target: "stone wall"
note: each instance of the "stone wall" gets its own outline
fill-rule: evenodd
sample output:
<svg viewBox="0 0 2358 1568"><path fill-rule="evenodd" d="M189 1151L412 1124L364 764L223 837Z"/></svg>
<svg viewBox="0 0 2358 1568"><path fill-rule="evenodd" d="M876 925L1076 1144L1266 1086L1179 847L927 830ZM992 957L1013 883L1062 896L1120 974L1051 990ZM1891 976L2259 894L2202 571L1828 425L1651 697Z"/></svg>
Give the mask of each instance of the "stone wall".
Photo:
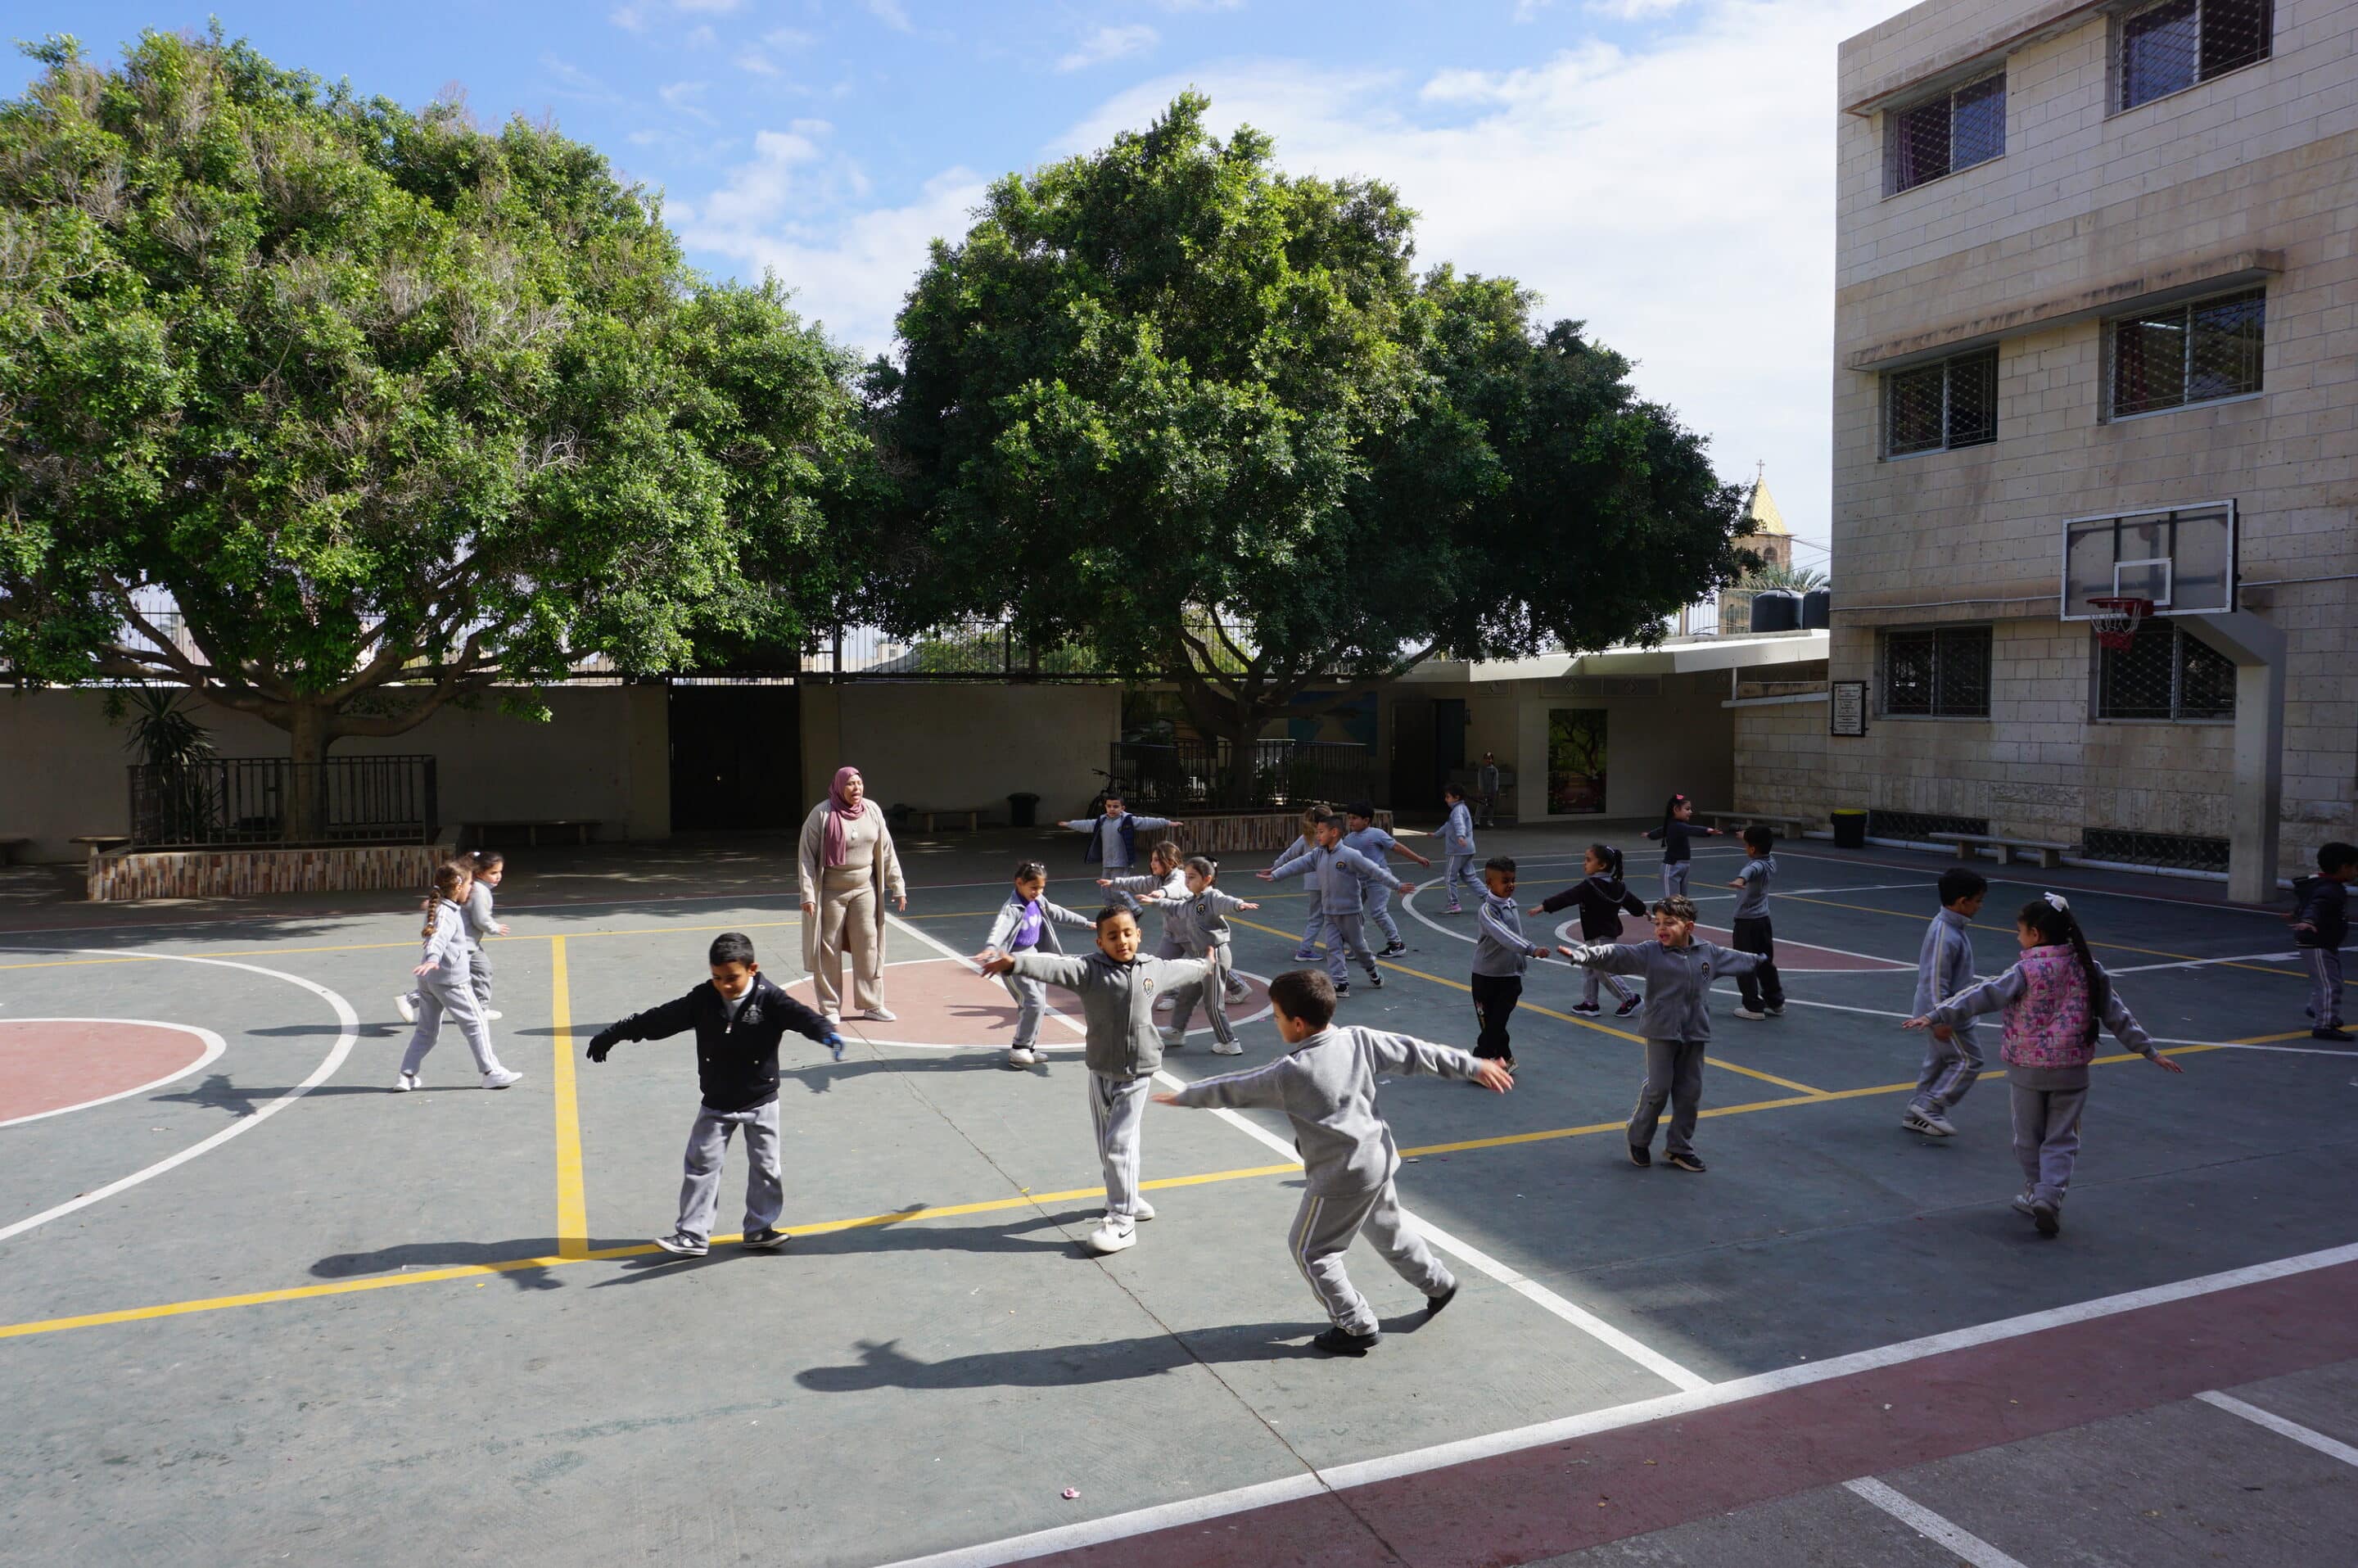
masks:
<svg viewBox="0 0 2358 1568"><path fill-rule="evenodd" d="M206 898L377 889L427 889L435 869L455 854L455 841L448 837L436 845L156 852L114 851L91 857L87 897L93 903L159 898Z"/></svg>
<svg viewBox="0 0 2358 1568"><path fill-rule="evenodd" d="M1855 803L1836 794L1829 777L1830 749L1858 743L1854 740L1829 739L1829 698L1823 693L1811 697L1744 701L1731 703L1735 779L1733 806L1736 809L1823 819L1829 809Z"/></svg>

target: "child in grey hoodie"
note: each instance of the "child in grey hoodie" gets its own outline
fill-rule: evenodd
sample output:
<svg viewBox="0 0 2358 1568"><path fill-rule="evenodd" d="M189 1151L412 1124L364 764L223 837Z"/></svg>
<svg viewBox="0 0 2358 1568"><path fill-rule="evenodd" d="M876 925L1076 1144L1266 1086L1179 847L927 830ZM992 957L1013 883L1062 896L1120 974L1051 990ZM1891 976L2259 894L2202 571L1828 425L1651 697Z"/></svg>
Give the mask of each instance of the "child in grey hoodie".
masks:
<svg viewBox="0 0 2358 1568"><path fill-rule="evenodd" d="M1414 884L1402 884L1390 871L1343 845L1342 820L1329 814L1315 825L1316 848L1256 874L1264 881L1308 873L1311 884L1320 891L1323 918L1327 927L1326 969L1339 997L1349 996L1346 956L1363 966L1371 989L1380 989L1385 982L1365 938L1362 916L1364 885L1372 884L1404 892L1414 892Z"/></svg>
<svg viewBox="0 0 2358 1568"><path fill-rule="evenodd" d="M1757 955L1761 959L1754 971L1737 976L1741 1001L1734 1015L1749 1022L1783 1015L1785 998L1774 961L1773 929L1768 911L1768 888L1776 871L1773 830L1756 823L1745 828L1742 837L1748 858L1730 885L1739 891L1732 918L1732 938L1735 950Z"/></svg>
<svg viewBox="0 0 2358 1568"><path fill-rule="evenodd" d="M1931 922L1920 948L1911 1015L1925 1016L1974 985L1974 954L1970 930L1987 893L1986 879L1966 867L1953 867L1942 873L1936 892L1942 906ZM1900 1120L1904 1129L1929 1136L1952 1137L1956 1130L1945 1114L1969 1093L1985 1066L1971 1018L1953 1025L1942 1024L1931 1027L1917 1087Z"/></svg>
<svg viewBox="0 0 2358 1568"><path fill-rule="evenodd" d="M1510 857L1497 856L1487 860L1484 872L1486 893L1477 913L1477 943L1469 986L1479 1032L1475 1055L1482 1059L1502 1060L1510 1071L1516 1066L1509 1034L1509 1023L1520 1000L1530 958L1548 956L1547 946L1532 945L1523 933L1514 894L1518 882L1517 862Z"/></svg>
<svg viewBox="0 0 2358 1568"><path fill-rule="evenodd" d="M1427 1074L1469 1080L1503 1094L1514 1085L1503 1063L1479 1060L1460 1050L1401 1035L1332 1025L1336 1000L1331 980L1316 971L1294 970L1277 977L1269 988L1275 1022L1290 1052L1264 1068L1206 1079L1152 1098L1162 1104L1197 1108L1264 1107L1284 1110L1293 1124L1305 1173L1304 1195L1289 1239L1291 1254L1332 1321L1313 1345L1329 1354L1362 1357L1379 1341L1377 1314L1347 1278L1342 1260L1354 1237L1364 1234L1402 1278L1427 1296L1427 1316L1444 1309L1457 1291L1456 1281L1431 1250L1400 1206L1393 1182L1401 1161L1395 1140L1377 1104L1378 1074Z"/></svg>
<svg viewBox="0 0 2358 1568"><path fill-rule="evenodd" d="M1575 965L1605 973L1642 975L1646 994L1639 1023L1647 1044L1648 1074L1628 1128L1629 1159L1641 1168L1651 1164L1650 1146L1664 1104L1671 1107L1671 1119L1665 1141L1668 1162L1683 1172L1701 1173L1705 1169L1691 1142L1700 1108L1702 1069L1711 1031L1707 998L1714 978L1748 974L1761 960L1755 955L1738 952L1693 937L1697 911L1692 900L1681 894L1658 901L1650 909L1657 937L1645 943L1559 947L1558 952Z"/></svg>
<svg viewBox="0 0 2358 1568"><path fill-rule="evenodd" d="M1162 1032L1166 1047L1181 1047L1200 993L1215 1038L1212 1054L1235 1056L1242 1052L1227 1016L1227 1004L1236 999L1230 958L1231 935L1227 917L1230 911L1258 911L1260 904L1234 897L1213 885L1217 873L1217 863L1206 856L1190 857L1182 867L1186 892L1184 901L1167 905L1168 928L1185 957L1206 962L1210 973L1204 986L1179 988L1173 1023Z"/></svg>
<svg viewBox="0 0 2358 1568"><path fill-rule="evenodd" d="M1089 1102L1105 1175L1108 1204L1104 1220L1084 1241L1092 1251L1109 1254L1135 1244L1135 1222L1154 1217L1154 1208L1140 1195L1141 1126L1147 1093L1163 1060L1163 1043L1152 1018L1157 991L1202 982L1210 968L1203 962L1140 957L1141 938L1136 917L1127 910L1109 905L1096 916L1097 951L1081 957L1028 952L1009 956L989 948L975 957L983 973L1036 979L1076 991L1083 1006Z"/></svg>

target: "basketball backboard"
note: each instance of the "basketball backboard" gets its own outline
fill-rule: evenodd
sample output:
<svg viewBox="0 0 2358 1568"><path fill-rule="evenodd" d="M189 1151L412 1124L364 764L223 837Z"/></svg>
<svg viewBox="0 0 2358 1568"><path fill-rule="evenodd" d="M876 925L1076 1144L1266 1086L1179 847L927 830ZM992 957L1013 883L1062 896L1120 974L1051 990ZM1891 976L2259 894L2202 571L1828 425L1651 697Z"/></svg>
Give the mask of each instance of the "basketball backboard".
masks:
<svg viewBox="0 0 2358 1568"><path fill-rule="evenodd" d="M2091 598L2130 596L2150 600L2156 616L2223 613L2234 611L2236 582L2235 503L2225 501L2071 520L2065 524L2061 611L2063 621L2087 621L2095 615Z"/></svg>

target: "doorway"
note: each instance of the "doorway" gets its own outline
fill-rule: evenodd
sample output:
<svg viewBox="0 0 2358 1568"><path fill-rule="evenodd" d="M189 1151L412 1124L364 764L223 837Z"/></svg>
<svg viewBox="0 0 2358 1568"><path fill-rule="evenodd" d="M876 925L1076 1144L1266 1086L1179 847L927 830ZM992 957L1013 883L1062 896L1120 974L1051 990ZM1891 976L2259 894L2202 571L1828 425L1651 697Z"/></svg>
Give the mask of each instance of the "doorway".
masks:
<svg viewBox="0 0 2358 1568"><path fill-rule="evenodd" d="M799 688L790 684L671 685L667 703L672 826L675 831L793 829L803 816Z"/></svg>

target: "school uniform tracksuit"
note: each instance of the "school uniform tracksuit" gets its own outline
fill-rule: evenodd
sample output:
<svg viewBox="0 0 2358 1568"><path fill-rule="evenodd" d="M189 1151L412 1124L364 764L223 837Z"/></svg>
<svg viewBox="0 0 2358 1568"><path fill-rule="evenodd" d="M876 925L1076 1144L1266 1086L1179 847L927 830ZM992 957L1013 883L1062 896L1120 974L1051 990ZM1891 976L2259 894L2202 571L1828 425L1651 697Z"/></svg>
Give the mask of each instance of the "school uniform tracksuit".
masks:
<svg viewBox="0 0 2358 1568"><path fill-rule="evenodd" d="M1318 958L1317 946L1325 931L1321 892L1314 880L1305 885L1305 917L1302 939L1294 955L1294 961L1303 963L1315 962ZM1271 863L1272 870L1298 857L1311 853L1316 849L1315 839L1306 834L1298 836Z"/></svg>
<svg viewBox="0 0 2358 1568"><path fill-rule="evenodd" d="M1648 906L1629 892L1625 884L1609 871L1601 871L1543 901L1541 910L1552 914L1577 905L1585 945L1612 945L1622 935L1621 915L1623 912L1643 918ZM1617 976L1590 968L1585 972L1584 1007L1596 1009L1600 985L1609 989L1617 1000L1627 1004L1635 995Z"/></svg>
<svg viewBox="0 0 2358 1568"><path fill-rule="evenodd" d="M1632 1148L1650 1147L1666 1102L1672 1109L1665 1147L1670 1153L1692 1152L1692 1138L1700 1108L1702 1070L1711 1032L1707 998L1714 978L1747 974L1759 964L1758 957L1697 939L1676 949L1652 939L1644 943L1576 948L1574 962L1602 972L1643 976L1646 999L1639 1023L1647 1045L1647 1076L1627 1132Z"/></svg>
<svg viewBox="0 0 2358 1568"><path fill-rule="evenodd" d="M2297 923L2311 928L2295 931L2296 942L2313 985L2309 1011L2315 1029L2338 1029L2342 1022L2342 967L2339 949L2348 935L2348 885L2321 875L2301 878L2295 888L2298 903Z"/></svg>
<svg viewBox="0 0 2358 1568"><path fill-rule="evenodd" d="M1974 956L1966 917L1943 907L1930 923L1920 949L1911 1016L1926 1016L1974 985ZM1914 1110L1938 1116L1961 1102L1977 1080L1985 1066L1974 1022L1970 1019L1950 1026L1951 1038L1944 1042L1928 1033L1925 1054L1910 1106Z"/></svg>
<svg viewBox="0 0 2358 1568"><path fill-rule="evenodd" d="M1133 1223L1140 1204L1141 1129L1153 1078L1163 1061L1163 1044L1152 1019L1157 990L1200 983L1209 971L1206 963L1141 957L1124 965L1099 950L1079 957L1055 957L1034 952L1014 956L1014 974L1074 990L1080 1001L1086 1026L1085 1054L1090 1112L1098 1138L1106 1186L1108 1220L1118 1228Z"/></svg>
<svg viewBox="0 0 2358 1568"><path fill-rule="evenodd" d="M995 916L985 946L1011 955L1035 951L1061 957L1064 952L1054 927L1058 924L1093 929L1091 919L1043 898L1028 902L1018 892L1011 892ZM1017 1005L1016 1033L1011 1050L1030 1050L1035 1047L1040 1023L1045 1010L1044 988L1037 979L1027 979L1011 972L1000 978Z"/></svg>
<svg viewBox="0 0 2358 1568"><path fill-rule="evenodd" d="M1325 954L1328 976L1340 988L1347 989L1348 978L1345 955L1361 965L1376 987L1383 983L1373 955L1366 942L1362 925L1363 886L1369 883L1396 891L1403 884L1387 869L1338 843L1331 848L1319 848L1280 863L1270 874L1276 880L1308 872L1311 885L1319 890L1324 917L1329 930Z"/></svg>
<svg viewBox="0 0 2358 1568"><path fill-rule="evenodd" d="M1660 828L1648 830L1646 837L1650 839L1663 843L1662 884L1664 897L1686 895L1692 860L1692 840L1697 838L1710 836L1710 830L1694 827L1691 823L1672 818Z"/></svg>
<svg viewBox="0 0 2358 1568"><path fill-rule="evenodd" d="M1398 840L1388 831L1371 824L1368 827L1346 833L1340 842L1376 864L1389 868L1388 853L1399 847ZM1388 946L1401 946L1401 931L1390 912L1390 890L1377 884L1367 892L1366 916L1384 936Z"/></svg>
<svg viewBox="0 0 2358 1568"><path fill-rule="evenodd" d="M1232 935L1226 915L1246 902L1208 885L1202 892L1187 892L1182 902L1166 906L1167 927L1185 957L1206 964L1206 979L1202 984L1179 988L1172 1026L1184 1035L1200 997L1217 1043L1232 1045L1236 1037L1226 1013L1232 967L1230 956Z"/></svg>
<svg viewBox="0 0 2358 1568"><path fill-rule="evenodd" d="M1475 1055L1481 1058L1512 1060L1509 1026L1523 988L1523 978L1532 956L1531 945L1522 932L1520 911L1513 900L1486 892L1476 915L1477 943L1469 984L1479 1033Z"/></svg>
<svg viewBox="0 0 2358 1568"><path fill-rule="evenodd" d="M1457 889L1461 882L1472 888L1478 898L1486 890L1473 870L1476 852L1471 812L1462 798L1451 806L1439 834L1445 857L1443 887L1451 899L1450 911L1461 908Z"/></svg>
<svg viewBox="0 0 2358 1568"><path fill-rule="evenodd" d="M1153 956L1168 960L1183 957L1183 949L1172 929L1170 913L1175 902L1188 895L1184 871L1175 867L1162 877L1151 874L1109 877L1109 902L1128 909L1142 921L1149 894L1154 899L1153 907L1161 912L1159 935Z"/></svg>
<svg viewBox="0 0 2358 1568"><path fill-rule="evenodd" d="M1732 920L1732 940L1735 950L1757 955L1760 961L1753 971L1737 976L1742 1005L1747 1011L1782 1010L1786 1000L1774 960L1773 931L1768 903L1769 882L1777 869L1774 854L1750 857L1738 873L1743 885L1738 892Z"/></svg>
<svg viewBox="0 0 2358 1568"><path fill-rule="evenodd" d="M424 939L423 961L436 966L417 979L416 1025L399 1068L404 1075L415 1075L437 1042L445 1013L460 1027L481 1074L491 1075L503 1070L493 1050L473 977L473 962L480 950L471 939L461 906L447 899L439 899L435 906L432 933Z"/></svg>
<svg viewBox="0 0 2358 1568"><path fill-rule="evenodd" d="M1330 1027L1294 1044L1284 1056L1257 1070L1199 1080L1175 1092L1179 1105L1205 1108L1264 1107L1284 1110L1292 1122L1304 1169L1304 1195L1289 1237L1291 1255L1334 1325L1360 1336L1378 1332L1377 1314L1348 1279L1342 1260L1354 1236L1364 1235L1401 1277L1429 1298L1449 1294L1456 1283L1401 1210L1393 1183L1401 1161L1396 1142L1376 1103L1378 1076L1423 1074L1468 1080L1479 1070L1476 1058L1454 1048L1368 1029Z"/></svg>
<svg viewBox="0 0 2358 1568"><path fill-rule="evenodd" d="M484 943L497 931L492 890L480 880L473 881L463 914L463 924L469 939L470 986L479 1011L487 1015L492 1010L493 969ZM422 993L420 988L413 987L407 1000L416 1008Z"/></svg>

